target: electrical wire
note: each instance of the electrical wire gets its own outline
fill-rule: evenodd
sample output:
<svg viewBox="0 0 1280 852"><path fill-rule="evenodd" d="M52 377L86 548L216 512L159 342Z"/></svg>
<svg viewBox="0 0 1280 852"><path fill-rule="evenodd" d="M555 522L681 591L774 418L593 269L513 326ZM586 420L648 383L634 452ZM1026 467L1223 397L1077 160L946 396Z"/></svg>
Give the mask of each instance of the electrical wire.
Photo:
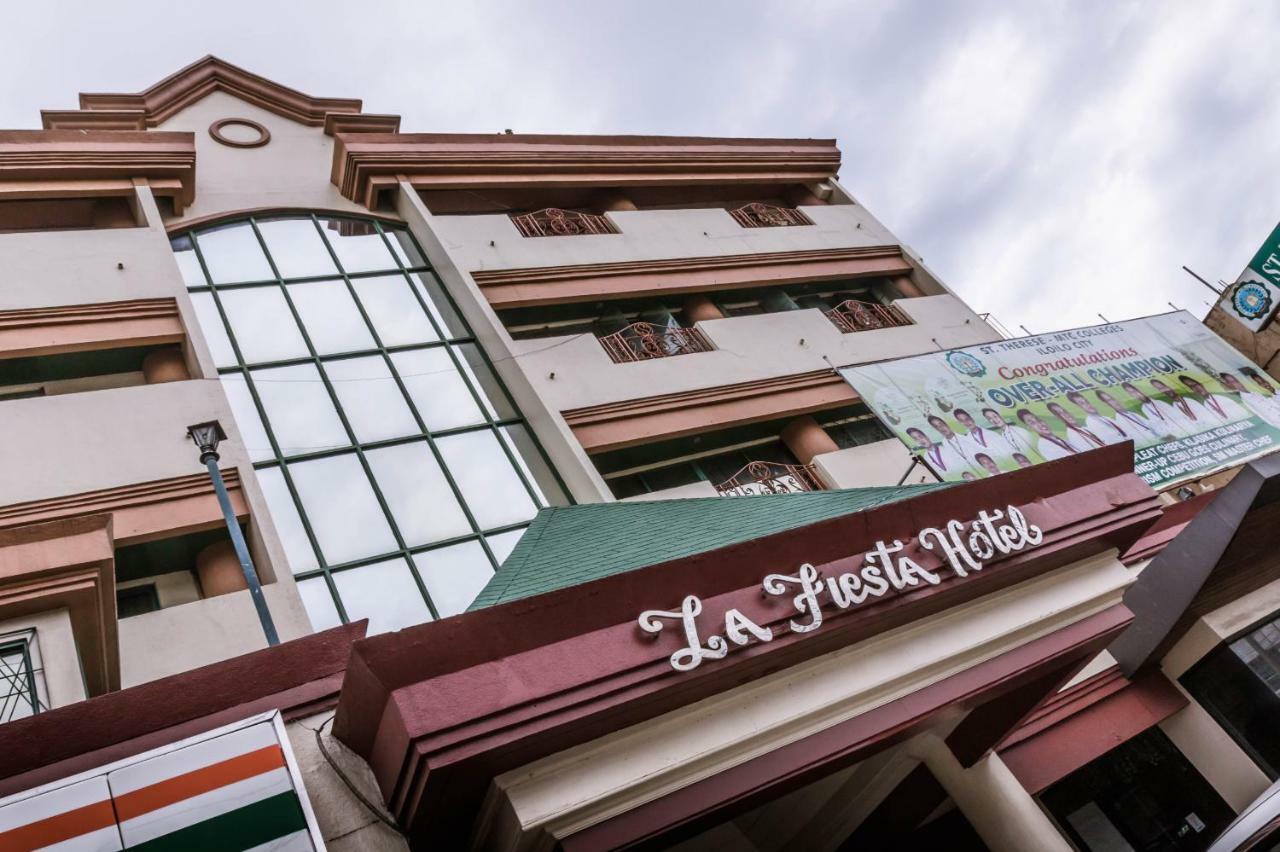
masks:
<svg viewBox="0 0 1280 852"><path fill-rule="evenodd" d="M378 807L357 788L354 783L336 762L327 748L322 735L325 727L333 721L336 716L336 712L313 730L318 748L324 758L334 772L356 799L360 801L378 820L402 836L406 836L404 832L393 819L383 814L382 810Z"/></svg>

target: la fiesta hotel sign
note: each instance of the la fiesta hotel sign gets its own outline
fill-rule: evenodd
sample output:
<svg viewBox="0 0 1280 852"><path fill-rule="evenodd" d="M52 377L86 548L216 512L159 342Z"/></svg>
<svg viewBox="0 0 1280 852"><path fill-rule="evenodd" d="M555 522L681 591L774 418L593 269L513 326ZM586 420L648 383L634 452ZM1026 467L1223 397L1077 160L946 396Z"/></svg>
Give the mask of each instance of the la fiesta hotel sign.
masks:
<svg viewBox="0 0 1280 852"><path fill-rule="evenodd" d="M792 600L797 616L789 621L790 632L805 633L819 629L824 621L823 606L842 611L895 591L924 584L939 585L943 578L902 553L906 545L896 538L891 543L881 540L865 555L865 564L859 569L824 578L811 563L802 564L795 575L769 574L761 581L766 595L781 596L796 592ZM1021 510L1009 504L1004 510L980 511L976 520L966 523L953 519L941 527L922 528L916 537L924 549L939 553L944 566L960 579L981 570L988 560L1039 545L1043 540L1043 530L1027 521ZM704 606L696 595L686 595L679 611L646 610L637 618L640 629L655 636L671 621L683 628L685 645L671 655L670 664L677 671L690 671L705 661L724 658L732 648L773 641L774 629L758 624L735 608L725 612L723 635L717 633L702 637L696 621Z"/></svg>

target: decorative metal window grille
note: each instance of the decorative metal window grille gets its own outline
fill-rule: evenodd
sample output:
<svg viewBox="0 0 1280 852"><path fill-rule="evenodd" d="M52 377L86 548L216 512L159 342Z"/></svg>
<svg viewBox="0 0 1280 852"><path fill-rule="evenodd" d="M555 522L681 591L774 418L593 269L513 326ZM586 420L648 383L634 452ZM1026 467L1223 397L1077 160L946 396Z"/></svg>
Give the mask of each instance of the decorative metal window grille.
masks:
<svg viewBox="0 0 1280 852"><path fill-rule="evenodd" d="M556 208L545 209L522 214L512 214L511 219L523 237L567 236L597 234L611 234L617 232L607 217L602 215Z"/></svg>
<svg viewBox="0 0 1280 852"><path fill-rule="evenodd" d="M682 328L657 325L646 322L636 322L615 333L599 338L603 347L615 363L627 363L692 353L713 351L713 347L702 332L695 328Z"/></svg>
<svg viewBox="0 0 1280 852"><path fill-rule="evenodd" d="M48 709L42 701L40 688L43 672L37 657L32 655L34 631L30 631L23 635L16 636L12 635L0 637L0 723L27 717Z"/></svg>
<svg viewBox="0 0 1280 852"><path fill-rule="evenodd" d="M893 305L884 305L869 303L851 299L840 304L825 313L832 323L843 333L851 333L868 330L911 325L912 321L902 310Z"/></svg>
<svg viewBox="0 0 1280 852"><path fill-rule="evenodd" d="M775 462L754 461L749 463L731 477L714 486L721 496L740 496L789 493L824 490L813 467L808 465L793 465Z"/></svg>
<svg viewBox="0 0 1280 852"><path fill-rule="evenodd" d="M744 228L780 227L806 225L813 225L812 221L797 209L784 207L757 202L752 202L735 209L729 210L730 215Z"/></svg>
<svg viewBox="0 0 1280 852"><path fill-rule="evenodd" d="M174 235L173 248L298 588L316 630L367 617L373 634L464 611L509 553L540 506L569 502L566 491L472 333L411 234L402 227L367 219L289 215L253 217Z"/></svg>

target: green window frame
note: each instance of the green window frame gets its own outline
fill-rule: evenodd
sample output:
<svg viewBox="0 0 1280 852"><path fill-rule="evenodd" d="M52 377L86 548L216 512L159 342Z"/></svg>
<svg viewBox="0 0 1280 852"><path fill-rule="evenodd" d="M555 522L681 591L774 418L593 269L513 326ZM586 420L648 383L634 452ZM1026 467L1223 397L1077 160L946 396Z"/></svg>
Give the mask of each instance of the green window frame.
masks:
<svg viewBox="0 0 1280 852"><path fill-rule="evenodd" d="M265 439L266 447L247 447L259 479L279 477L292 508L270 505L279 531L282 511L294 513L305 542L287 556L316 629L369 616L371 633L461 612L496 569L539 507L570 502L569 493L450 295L407 228L371 218L340 215L283 213L242 217L170 235L192 299L209 299L198 313L203 333L226 352L217 370L227 389L246 445ZM332 508L299 485L300 471L319 471L326 459L368 487L386 529L371 515L370 540L385 539L375 552L360 552L360 542L349 536L334 544ZM265 341L244 339L245 309L236 314L227 307L247 292L257 305L270 304L277 313L272 335L298 340L288 356L254 360L245 351ZM324 410L328 440L301 445L284 435L296 415L270 402L273 383L300 388L309 402ZM244 281L211 272L209 251L221 251L213 234L236 229L240 250L269 275ZM365 238L364 255L386 256L387 265L347 270L336 245L344 230ZM399 614L371 610L367 600L353 608L352 599L370 594L390 576L406 591L404 567L425 608L388 589L386 604ZM343 391L376 386L388 405L386 412L343 408ZM390 313L369 295L385 285L413 296ZM388 462L412 456L414 465L436 478L414 480ZM396 416L403 426L395 435L358 435L369 424L379 429ZM437 522L435 516L448 516L454 525L444 536L414 530ZM451 402L439 404L428 392L437 378L450 384ZM328 293L319 309L300 302L307 287ZM354 379L333 375L358 364L381 372ZM483 448L485 470L471 469L467 449ZM434 558L453 567L430 571L438 582L423 577ZM275 255L269 237L286 232L293 244L278 242ZM282 262L309 272L291 277L281 272ZM299 264L300 256L320 245L325 252ZM490 496L484 486L500 481L506 490ZM434 366L423 372L407 366L414 359ZM280 222L310 222L315 233L296 223L280 232ZM344 336L365 342L349 346L333 343ZM439 500L440 512L422 510L432 499ZM356 583L358 570L365 569L370 583ZM444 423L462 409L465 422ZM404 328L419 328L415 339L405 339ZM419 511L397 510L397 499ZM493 519L505 509L511 517Z"/></svg>

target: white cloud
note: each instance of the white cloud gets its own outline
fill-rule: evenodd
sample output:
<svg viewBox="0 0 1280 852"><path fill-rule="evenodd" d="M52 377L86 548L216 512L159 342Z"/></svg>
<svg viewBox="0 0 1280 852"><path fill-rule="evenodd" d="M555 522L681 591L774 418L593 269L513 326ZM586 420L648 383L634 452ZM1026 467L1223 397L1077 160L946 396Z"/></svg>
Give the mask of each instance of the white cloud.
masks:
<svg viewBox="0 0 1280 852"><path fill-rule="evenodd" d="M1041 330L1160 311L1170 301L1200 311L1210 294L1179 269L1184 262L1211 279L1233 278L1280 215L1280 82L1269 46L1280 33L1280 6L1237 1L1142 3L865 2L599 2L348 3L272 4L234 0L177 15L171 3L118 0L110 4L62 1L8 8L0 42L0 127L38 127L40 107L72 107L78 90L137 90L210 51L313 94L364 97L368 110L401 113L407 130L627 132L838 137L846 156L841 179L975 308Z"/></svg>

